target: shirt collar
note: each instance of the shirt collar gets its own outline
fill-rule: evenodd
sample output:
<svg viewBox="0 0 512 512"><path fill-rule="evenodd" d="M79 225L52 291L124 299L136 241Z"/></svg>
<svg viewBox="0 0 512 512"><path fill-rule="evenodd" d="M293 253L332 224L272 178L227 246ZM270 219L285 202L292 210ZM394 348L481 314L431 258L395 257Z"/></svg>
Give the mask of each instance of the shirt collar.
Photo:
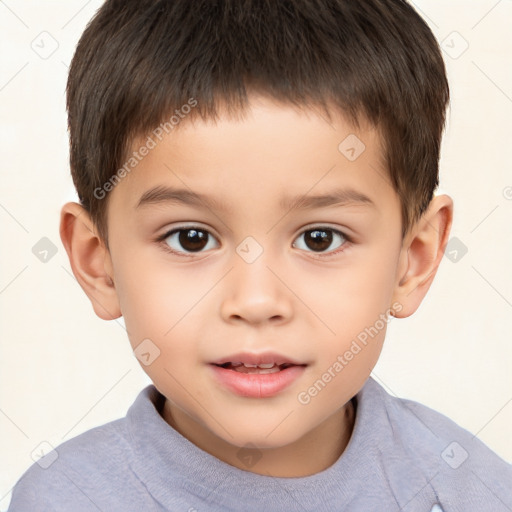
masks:
<svg viewBox="0 0 512 512"><path fill-rule="evenodd" d="M142 390L127 414L128 428L132 443L134 455L132 467L154 498L167 507L175 507L179 496L184 497L183 505L190 507L199 506L205 502L217 505L221 510L235 510L234 503L251 510L261 508L261 496L265 496L265 502L275 504L276 510L290 506L290 500L307 503L309 509L325 507L326 497L335 497L349 504L355 495L366 492L369 473L376 471L376 461L382 453L391 448L393 433L387 419L384 396L391 397L370 377L354 399L356 413L353 432L345 450L335 463L323 471L306 477L287 478L266 476L239 469L220 460L196 446L165 422L159 413L165 399L152 384ZM382 426L376 439L374 425L381 419L390 434L382 433ZM188 503L196 499L196 503Z"/></svg>

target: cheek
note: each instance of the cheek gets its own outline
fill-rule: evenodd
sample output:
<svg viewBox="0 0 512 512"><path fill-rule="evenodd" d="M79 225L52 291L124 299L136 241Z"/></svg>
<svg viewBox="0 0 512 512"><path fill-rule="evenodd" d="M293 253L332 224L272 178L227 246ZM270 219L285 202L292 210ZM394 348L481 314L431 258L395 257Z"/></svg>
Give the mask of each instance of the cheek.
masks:
<svg viewBox="0 0 512 512"><path fill-rule="evenodd" d="M204 294L207 282L191 272L182 270L176 267L172 268L168 261L161 257L132 254L132 256L119 263L116 269L116 284L120 305L132 346L138 344L144 338L154 339L157 344L165 344L171 341L174 334L184 325Z"/></svg>
<svg viewBox="0 0 512 512"><path fill-rule="evenodd" d="M354 337L363 329L374 324L390 307L393 290L396 266L396 255L393 253L369 249L355 251L351 254L349 263L344 268L324 270L317 272L314 279L308 279L308 304L311 308L335 334L331 334L341 340Z"/></svg>
<svg viewBox="0 0 512 512"><path fill-rule="evenodd" d="M189 272L172 269L169 263L159 258L139 257L133 254L118 267L118 291L122 311L131 346L143 369L161 392L168 396L177 397L178 402L186 400L181 383L186 383L196 367L201 365L201 356L199 349L197 326L201 324L198 317L205 314L200 299L207 291L208 280L198 278ZM143 360L146 353L150 353L151 361Z"/></svg>
<svg viewBox="0 0 512 512"><path fill-rule="evenodd" d="M325 386L328 390L316 404L336 402L346 396L348 392L356 392L361 387L375 365L381 351L388 323L388 314L392 299L397 253L384 244L355 251L351 255L350 262L345 268L327 273L322 279L311 281L313 290L311 296L317 299L312 304L330 330L325 329L317 350L318 362L311 380L319 380L320 389L325 381L330 383Z"/></svg>

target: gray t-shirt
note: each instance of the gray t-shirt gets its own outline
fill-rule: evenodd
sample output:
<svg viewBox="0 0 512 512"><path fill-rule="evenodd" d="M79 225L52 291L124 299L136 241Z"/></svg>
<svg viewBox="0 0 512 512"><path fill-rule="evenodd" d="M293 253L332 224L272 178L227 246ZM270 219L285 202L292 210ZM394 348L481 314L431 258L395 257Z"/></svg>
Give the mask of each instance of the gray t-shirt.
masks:
<svg viewBox="0 0 512 512"><path fill-rule="evenodd" d="M152 385L142 390L124 418L90 430L62 444L30 467L13 489L10 512L81 511L130 512L170 511L177 512L255 511L274 512L290 511L413 512L512 512L512 467L487 448L482 442L441 414L415 402L390 396L374 379L370 378L355 398L356 414L354 430L346 449L334 464L320 473L301 478L277 478L242 470L223 462L194 445L165 422L159 412L165 399ZM245 460L248 465L258 463L255 457Z"/></svg>

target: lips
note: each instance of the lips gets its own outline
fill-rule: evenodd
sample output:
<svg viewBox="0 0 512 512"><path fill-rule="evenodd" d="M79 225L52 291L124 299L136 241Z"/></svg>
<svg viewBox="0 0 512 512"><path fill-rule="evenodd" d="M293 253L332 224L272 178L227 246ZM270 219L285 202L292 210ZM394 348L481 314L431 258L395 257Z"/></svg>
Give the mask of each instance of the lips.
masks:
<svg viewBox="0 0 512 512"><path fill-rule="evenodd" d="M224 388L240 396L254 398L269 398L278 394L294 383L304 372L307 364L274 352L256 353L237 353L220 359L210 364L216 381Z"/></svg>

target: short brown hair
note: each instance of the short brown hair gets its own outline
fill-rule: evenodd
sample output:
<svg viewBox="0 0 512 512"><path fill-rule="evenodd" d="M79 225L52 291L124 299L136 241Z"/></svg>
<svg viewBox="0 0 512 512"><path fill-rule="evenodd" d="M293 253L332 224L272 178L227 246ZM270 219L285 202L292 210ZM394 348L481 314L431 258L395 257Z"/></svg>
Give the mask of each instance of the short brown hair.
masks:
<svg viewBox="0 0 512 512"><path fill-rule="evenodd" d="M67 86L67 99L71 172L81 203L91 215L101 237L107 244L106 213L107 195L104 200L95 193L119 171L135 138L148 133L193 98L198 102L186 118L217 119L221 106L231 112L244 112L248 105L248 93L253 91L298 107L321 107L330 120L328 105L336 107L357 127L362 116L379 129L384 147L384 158L392 184L402 203L402 231L403 235L426 209L438 184L438 170L441 139L449 97L449 89L440 47L427 25L406 0L107 0L92 19L81 37L71 64Z"/></svg>

